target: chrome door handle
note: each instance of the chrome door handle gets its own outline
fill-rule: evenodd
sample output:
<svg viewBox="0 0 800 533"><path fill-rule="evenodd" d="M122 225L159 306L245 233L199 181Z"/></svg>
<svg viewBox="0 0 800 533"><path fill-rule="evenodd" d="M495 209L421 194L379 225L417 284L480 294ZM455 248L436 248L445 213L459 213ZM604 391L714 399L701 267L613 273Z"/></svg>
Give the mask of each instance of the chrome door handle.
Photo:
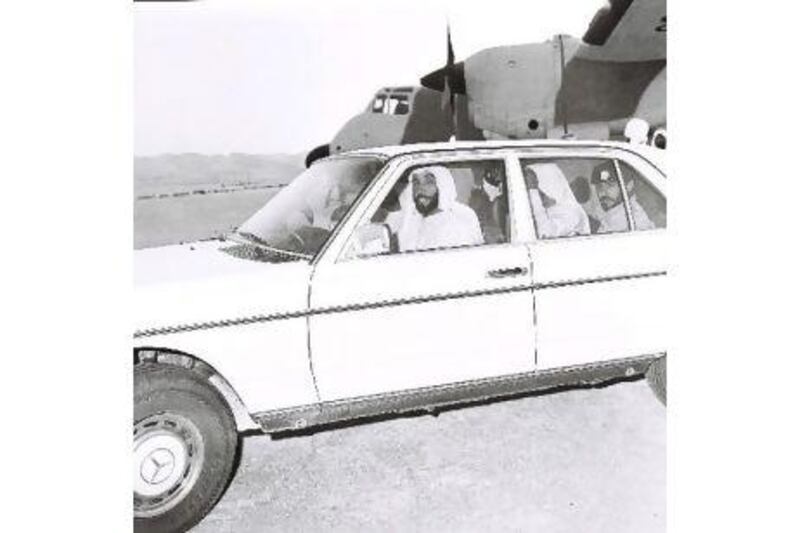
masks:
<svg viewBox="0 0 800 533"><path fill-rule="evenodd" d="M496 278L513 277L520 276L524 275L528 273L528 269L523 267L512 267L510 268L506 268L494 269L487 272L488 276L492 278Z"/></svg>

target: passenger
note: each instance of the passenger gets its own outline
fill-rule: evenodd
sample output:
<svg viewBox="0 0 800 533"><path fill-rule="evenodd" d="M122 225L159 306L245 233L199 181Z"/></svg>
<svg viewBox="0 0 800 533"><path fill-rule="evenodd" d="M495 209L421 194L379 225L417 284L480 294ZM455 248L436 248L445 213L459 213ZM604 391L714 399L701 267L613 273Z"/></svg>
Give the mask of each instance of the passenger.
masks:
<svg viewBox="0 0 800 533"><path fill-rule="evenodd" d="M480 179L476 179L467 204L478 216L485 242L491 243L506 242L506 219L505 214L507 210L502 179L498 168L488 167L479 173Z"/></svg>
<svg viewBox="0 0 800 533"><path fill-rule="evenodd" d="M457 201L457 191L450 171L442 166L432 166L414 170L409 177L410 184L400 195L399 200L402 210L388 214L386 222L397 236L399 251L409 251L480 244L484 242L478 219L474 211L467 206Z"/></svg>
<svg viewBox="0 0 800 533"><path fill-rule="evenodd" d="M600 225L599 217L595 215L599 207L595 205L597 201L593 196L592 187L588 179L584 176L578 176L569 184L574 196L588 216L591 232L593 234L597 233Z"/></svg>
<svg viewBox="0 0 800 533"><path fill-rule="evenodd" d="M332 230L338 221L344 214L357 195L357 191L354 190L345 183L332 180L328 180L326 195L314 207L313 225L320 228ZM335 218L338 213L339 219Z"/></svg>
<svg viewBox="0 0 800 533"><path fill-rule="evenodd" d="M590 234L590 223L587 215L575 198L566 178L558 166L554 163L538 163L527 165L524 170L524 174L528 189L538 235L541 238L550 238Z"/></svg>
<svg viewBox="0 0 800 533"><path fill-rule="evenodd" d="M603 210L600 214L600 226L597 233L628 231L628 221L624 203L624 198L617 177L616 169L613 162L607 161L597 166L593 171L591 181L594 186L601 206ZM629 174L623 172L623 177L633 220L637 230L654 228L655 226L636 198L633 180Z"/></svg>

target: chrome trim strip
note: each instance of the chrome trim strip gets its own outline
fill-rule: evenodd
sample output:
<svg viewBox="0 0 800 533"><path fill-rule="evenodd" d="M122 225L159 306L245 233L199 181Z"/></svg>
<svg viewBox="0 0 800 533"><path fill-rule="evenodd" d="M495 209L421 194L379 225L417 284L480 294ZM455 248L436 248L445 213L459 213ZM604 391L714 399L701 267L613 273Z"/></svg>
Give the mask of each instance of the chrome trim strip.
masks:
<svg viewBox="0 0 800 533"><path fill-rule="evenodd" d="M403 298L373 302L358 303L273 313L233 319L224 319L216 321L212 321L138 330L133 334L133 338L139 338L234 326L328 314L432 302L463 298L476 297L515 292L543 290L597 283L629 280L666 275L666 270L646 273L579 279L533 284L524 284L492 289L486 289Z"/></svg>

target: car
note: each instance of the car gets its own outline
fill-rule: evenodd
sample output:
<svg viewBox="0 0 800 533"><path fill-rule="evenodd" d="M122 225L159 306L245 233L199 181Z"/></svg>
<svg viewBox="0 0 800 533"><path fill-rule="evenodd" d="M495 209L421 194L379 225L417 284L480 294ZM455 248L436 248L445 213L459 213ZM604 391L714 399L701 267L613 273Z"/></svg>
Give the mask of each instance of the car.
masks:
<svg viewBox="0 0 800 533"><path fill-rule="evenodd" d="M134 413L134 522L136 530L177 531L189 529L215 505L232 477L241 434L252 430L272 434L330 429L348 420L373 420L401 414L426 413L569 386L589 387L645 377L662 403L666 403L666 173L649 148L618 142L541 140L431 143L364 149L320 159L292 181L228 237L135 252Z"/></svg>

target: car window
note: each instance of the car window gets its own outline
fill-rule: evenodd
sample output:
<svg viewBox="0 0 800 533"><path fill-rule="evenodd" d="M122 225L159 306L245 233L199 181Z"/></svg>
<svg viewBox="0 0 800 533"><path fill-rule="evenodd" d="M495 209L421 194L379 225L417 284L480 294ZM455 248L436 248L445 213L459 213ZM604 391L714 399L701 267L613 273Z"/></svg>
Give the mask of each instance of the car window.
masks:
<svg viewBox="0 0 800 533"><path fill-rule="evenodd" d="M409 168L402 174L369 218L369 223L385 225L391 236L391 253L397 253L508 242L510 228L505 169L503 160L484 160L430 165L417 165Z"/></svg>
<svg viewBox="0 0 800 533"><path fill-rule="evenodd" d="M620 180L613 160L597 158L544 158L520 160L538 239L551 239L630 231Z"/></svg>
<svg viewBox="0 0 800 533"><path fill-rule="evenodd" d="M630 208L634 226L637 231L666 227L666 199L652 184L630 165L623 161L619 161L620 169L623 179L626 184Z"/></svg>
<svg viewBox="0 0 800 533"><path fill-rule="evenodd" d="M264 206L237 229L237 234L254 243L289 252L312 256L317 254L334 230L343 219L357 198L384 165L384 161L370 156L352 156L331 158L320 160L302 173L267 202Z"/></svg>

